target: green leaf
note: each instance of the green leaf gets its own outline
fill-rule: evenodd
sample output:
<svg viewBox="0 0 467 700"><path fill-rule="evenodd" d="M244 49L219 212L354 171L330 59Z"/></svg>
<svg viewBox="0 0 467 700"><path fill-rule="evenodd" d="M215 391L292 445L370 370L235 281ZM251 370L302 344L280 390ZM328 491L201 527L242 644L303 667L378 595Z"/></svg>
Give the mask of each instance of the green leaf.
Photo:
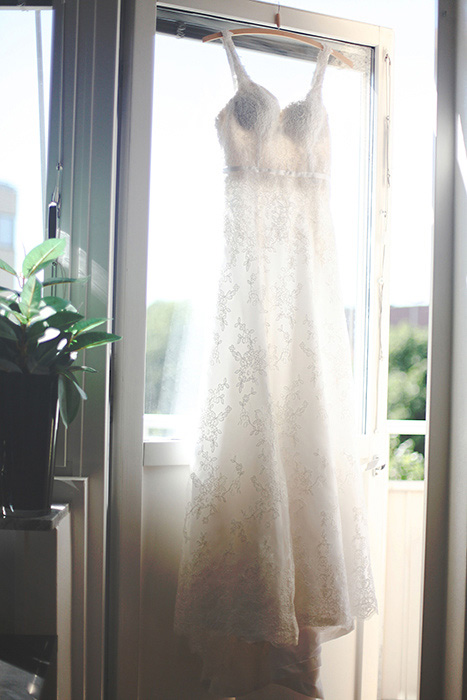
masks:
<svg viewBox="0 0 467 700"><path fill-rule="evenodd" d="M90 279L89 275L77 278L48 278L43 280L43 286L47 286L61 284L85 283Z"/></svg>
<svg viewBox="0 0 467 700"><path fill-rule="evenodd" d="M109 319L105 318L98 318L84 319L79 321L70 328L69 329L72 334L76 337L84 331L86 330L88 331L93 328L97 327L104 323Z"/></svg>
<svg viewBox="0 0 467 700"><path fill-rule="evenodd" d="M22 371L21 370L20 367L13 362L1 357L0 358L0 370L7 372L14 372L18 373Z"/></svg>
<svg viewBox="0 0 467 700"><path fill-rule="evenodd" d="M14 311L19 312L19 306L17 300L18 299L10 298L0 298L0 306L1 306L6 309Z"/></svg>
<svg viewBox="0 0 467 700"><path fill-rule="evenodd" d="M58 393L60 414L64 425L68 428L76 416L80 407L82 396L78 390L77 385L68 375L60 374L58 378Z"/></svg>
<svg viewBox="0 0 467 700"><path fill-rule="evenodd" d="M55 314L56 312L52 307L46 306L41 303L37 315L31 318L29 322L29 327L37 324L41 324L47 320L51 316Z"/></svg>
<svg viewBox="0 0 467 700"><path fill-rule="evenodd" d="M62 374L72 381L76 388L82 400L87 400L87 396L85 392L80 385L77 379L72 375L68 369L60 373Z"/></svg>
<svg viewBox="0 0 467 700"><path fill-rule="evenodd" d="M22 313L29 319L33 314L33 312L38 312L41 299L42 285L34 276L27 280L23 288L20 299L18 300L18 304Z"/></svg>
<svg viewBox="0 0 467 700"><path fill-rule="evenodd" d="M69 368L69 372L74 372L81 371L89 373L98 373L96 372L98 371L91 367L87 366L73 366Z"/></svg>
<svg viewBox="0 0 467 700"><path fill-rule="evenodd" d="M27 328L26 333L27 340L28 342L36 340L42 336L46 331L49 326L46 324L45 320L40 320L30 324Z"/></svg>
<svg viewBox="0 0 467 700"><path fill-rule="evenodd" d="M0 337L0 356L4 359L10 360L16 363L18 358L18 347L17 342L11 341L13 340L5 339Z"/></svg>
<svg viewBox="0 0 467 700"><path fill-rule="evenodd" d="M12 311L13 315L17 320L19 324L23 325L27 325L28 321L28 318L22 314L23 313Z"/></svg>
<svg viewBox="0 0 467 700"><path fill-rule="evenodd" d="M15 270L5 261L1 259L0 260L0 269L1 269L17 277L19 277L18 276Z"/></svg>
<svg viewBox="0 0 467 700"><path fill-rule="evenodd" d="M41 299L44 305L52 308L57 311L72 311L77 313L76 308L67 300L57 296L45 296Z"/></svg>
<svg viewBox="0 0 467 700"><path fill-rule="evenodd" d="M76 351L85 348L95 347L120 340L120 336L114 334L103 332L87 332L81 334L72 340L70 344L70 350Z"/></svg>
<svg viewBox="0 0 467 700"><path fill-rule="evenodd" d="M46 321L49 326L61 330L66 329L83 319L82 315L72 311L63 310L56 313L52 315L47 317Z"/></svg>
<svg viewBox="0 0 467 700"><path fill-rule="evenodd" d="M0 337L5 339L17 341L18 337L16 330L17 328L19 332L19 327L4 316L0 315Z"/></svg>
<svg viewBox="0 0 467 700"><path fill-rule="evenodd" d="M53 238L43 242L31 250L26 256L23 262L22 269L22 273L25 278L27 278L45 268L48 264L62 255L65 249L66 245L65 239L57 239Z"/></svg>
<svg viewBox="0 0 467 700"><path fill-rule="evenodd" d="M19 293L18 291L7 287L1 286L0 287L0 292L7 292L13 294L17 296L19 295Z"/></svg>
<svg viewBox="0 0 467 700"><path fill-rule="evenodd" d="M33 356L29 358L31 362L30 368L31 370L39 366L48 367L52 364L59 354L58 346L62 341L64 336L60 333L56 337L38 344Z"/></svg>
<svg viewBox="0 0 467 700"><path fill-rule="evenodd" d="M0 308L4 309L7 313L12 315L17 320L19 324L23 325L27 325L28 321L27 317L24 316L19 310L19 308L15 301L13 305L12 300L0 300ZM14 307L18 308L17 312Z"/></svg>
<svg viewBox="0 0 467 700"><path fill-rule="evenodd" d="M57 356L53 364L53 368L56 373L60 374L64 373L70 369L76 358L74 357L68 351L61 351Z"/></svg>
<svg viewBox="0 0 467 700"><path fill-rule="evenodd" d="M12 308L14 304L17 306L16 301L12 299L10 299L0 298L0 307L9 313L15 309Z"/></svg>

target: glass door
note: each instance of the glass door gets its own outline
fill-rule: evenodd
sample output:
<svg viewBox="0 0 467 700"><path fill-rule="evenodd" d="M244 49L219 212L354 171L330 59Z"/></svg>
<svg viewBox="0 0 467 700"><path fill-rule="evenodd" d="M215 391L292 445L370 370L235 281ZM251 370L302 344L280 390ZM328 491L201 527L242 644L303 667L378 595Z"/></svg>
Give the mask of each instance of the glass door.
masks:
<svg viewBox="0 0 467 700"><path fill-rule="evenodd" d="M243 25L273 25L276 6L251 1L228 6L216 0L187 0L183 3L158 3L155 53L151 55L149 11L137 17L138 52L130 53L132 78L126 96L123 131L138 159L125 155L122 163L120 204L126 218L119 226L120 280L116 296L126 351L116 367L113 434L113 518L118 521L120 576L113 609L120 623L115 645L123 660L127 648L135 665L120 672L121 665L116 661L115 687L123 698L133 694L137 682L141 696L203 697L198 674L186 657L176 657L173 633L173 609L181 545L190 455L190 438L198 400L198 391L216 298L216 283L222 251L223 213L223 160L215 129L215 117L233 95L234 87L223 47L217 43L202 44L201 38L224 27ZM381 544L385 536L385 473L372 468L385 461L387 358L386 352L388 307L384 283L387 260L385 253L388 228L388 62L384 58L392 51L392 33L379 27L282 7L281 14L283 25L330 43L352 59L352 70L330 61L324 94L332 132L332 178L333 220L339 253L340 275L358 395L359 429L362 435L362 469L371 464L366 474L374 566L381 608L384 561ZM328 695L343 700L377 699L381 620L375 618L350 635L327 646L323 672ZM317 52L299 52L299 42L241 38L235 43L251 77L277 96L282 106L304 97L315 69ZM136 639L134 621L129 624L128 605L140 604L139 648L128 648L128 638ZM147 318L143 320L132 309L147 296ZM141 582L126 572L135 570L135 551L140 553ZM143 347L146 338L146 388L142 387ZM146 291L140 273L142 265L148 269ZM148 242L143 226L148 201ZM141 541L136 544L135 527L140 524ZM148 70L154 58L154 77ZM146 198L147 174L151 181ZM152 142L146 172L151 130ZM144 401L141 417L136 414Z"/></svg>

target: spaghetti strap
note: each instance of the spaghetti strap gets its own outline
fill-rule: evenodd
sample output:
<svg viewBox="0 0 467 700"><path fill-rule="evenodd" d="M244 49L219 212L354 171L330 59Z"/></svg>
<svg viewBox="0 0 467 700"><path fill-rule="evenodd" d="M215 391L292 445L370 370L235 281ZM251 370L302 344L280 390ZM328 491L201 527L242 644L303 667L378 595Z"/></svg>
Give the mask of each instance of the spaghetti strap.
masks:
<svg viewBox="0 0 467 700"><path fill-rule="evenodd" d="M329 57L331 54L332 48L328 45L324 45L318 56L317 63L313 76L310 91L310 93L315 93L321 90L323 83L324 77L328 63Z"/></svg>
<svg viewBox="0 0 467 700"><path fill-rule="evenodd" d="M222 35L223 43L226 51L235 87L240 83L246 80L250 80L248 75L240 60L233 41L231 32L228 30L223 30Z"/></svg>

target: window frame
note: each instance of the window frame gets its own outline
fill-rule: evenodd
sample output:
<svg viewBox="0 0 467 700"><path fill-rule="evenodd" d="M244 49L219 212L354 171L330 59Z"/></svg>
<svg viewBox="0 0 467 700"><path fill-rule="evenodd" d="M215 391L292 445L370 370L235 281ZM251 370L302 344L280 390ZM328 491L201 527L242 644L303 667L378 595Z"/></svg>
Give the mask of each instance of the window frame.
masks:
<svg viewBox="0 0 467 700"><path fill-rule="evenodd" d="M47 201L58 191L60 204L59 221L60 236L68 241L66 254L62 260L65 275L74 277L90 275L90 283L72 291L72 301L86 317L109 318L109 329L113 315L114 243L117 178L117 99L121 0L110 2L68 0L53 0L53 33L48 146ZM54 501L72 503L72 635L73 655L71 667L74 697L102 697L105 680L106 631L105 627L108 541L109 472L110 466L109 442L111 413L110 396L111 348L104 347L93 352L93 365L98 371L85 386L88 399L81 408L79 417L62 436L57 445L54 491Z"/></svg>

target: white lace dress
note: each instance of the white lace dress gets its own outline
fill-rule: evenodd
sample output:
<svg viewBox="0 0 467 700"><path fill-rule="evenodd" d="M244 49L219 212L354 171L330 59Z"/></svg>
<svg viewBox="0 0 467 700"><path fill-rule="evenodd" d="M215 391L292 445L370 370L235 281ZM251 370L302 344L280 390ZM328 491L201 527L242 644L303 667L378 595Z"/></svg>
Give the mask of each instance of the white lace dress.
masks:
<svg viewBox="0 0 467 700"><path fill-rule="evenodd" d="M339 291L336 254L329 202L330 153L328 119L322 100L322 83L330 51L321 51L307 97L281 110L276 98L249 78L241 64L229 33L224 33L224 43L238 90L217 118L217 127L226 162L225 262L219 288L214 346L210 365L207 396L191 478L191 494L187 508L176 608L175 630L189 638L192 648L204 658L204 679L213 696L240 696L269 683L281 683L315 699L323 697L318 675L320 643L351 631L355 618L367 618L377 609L369 559L359 468L355 459L350 352L343 306Z"/></svg>

